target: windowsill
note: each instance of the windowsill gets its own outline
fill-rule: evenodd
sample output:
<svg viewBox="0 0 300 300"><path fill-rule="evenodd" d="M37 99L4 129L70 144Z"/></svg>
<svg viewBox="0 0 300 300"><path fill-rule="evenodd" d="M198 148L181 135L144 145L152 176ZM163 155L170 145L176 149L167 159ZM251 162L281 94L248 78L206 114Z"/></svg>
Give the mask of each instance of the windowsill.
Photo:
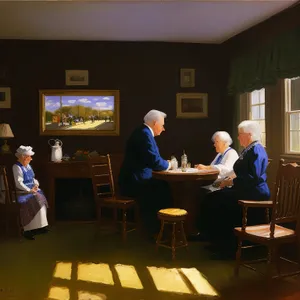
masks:
<svg viewBox="0 0 300 300"><path fill-rule="evenodd" d="M300 161L300 153L298 154L282 154L281 153L280 158L291 160L296 160Z"/></svg>

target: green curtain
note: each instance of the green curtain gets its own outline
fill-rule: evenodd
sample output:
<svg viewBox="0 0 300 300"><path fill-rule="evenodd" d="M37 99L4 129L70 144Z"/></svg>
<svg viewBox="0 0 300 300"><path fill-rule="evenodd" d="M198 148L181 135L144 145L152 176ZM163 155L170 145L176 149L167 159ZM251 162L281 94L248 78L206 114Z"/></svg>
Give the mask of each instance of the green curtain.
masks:
<svg viewBox="0 0 300 300"><path fill-rule="evenodd" d="M231 61L228 88L228 93L232 95L234 94L248 92L265 87L266 85L275 84L278 78L290 78L300 76L300 27L292 31L280 36L269 43L256 47L253 51L249 52L242 56L236 58Z"/></svg>

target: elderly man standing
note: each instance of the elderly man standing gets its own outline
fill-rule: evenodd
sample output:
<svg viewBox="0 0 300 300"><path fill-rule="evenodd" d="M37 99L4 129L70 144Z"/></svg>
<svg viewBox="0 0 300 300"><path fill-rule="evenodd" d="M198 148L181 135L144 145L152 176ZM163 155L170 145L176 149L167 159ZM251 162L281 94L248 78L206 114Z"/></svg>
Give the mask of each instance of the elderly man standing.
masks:
<svg viewBox="0 0 300 300"><path fill-rule="evenodd" d="M157 110L151 110L144 116L144 124L135 129L127 142L124 160L120 171L119 180L120 191L123 196L135 197L139 204L140 208L141 218L148 232L152 234L158 230L158 224L156 214L159 209L169 206L171 201L170 193L167 183L152 178L152 171L160 171L167 170L170 166L170 161L163 159L160 155L159 150L154 137L159 136L164 130L164 121L166 114Z"/></svg>

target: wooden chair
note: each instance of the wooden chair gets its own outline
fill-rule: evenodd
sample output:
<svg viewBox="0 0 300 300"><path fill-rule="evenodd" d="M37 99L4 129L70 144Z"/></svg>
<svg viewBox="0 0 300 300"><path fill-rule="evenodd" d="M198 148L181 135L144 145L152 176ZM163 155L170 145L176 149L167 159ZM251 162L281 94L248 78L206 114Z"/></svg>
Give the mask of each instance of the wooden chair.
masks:
<svg viewBox="0 0 300 300"><path fill-rule="evenodd" d="M112 170L111 163L110 155L109 154L103 155L92 158L89 159L89 163L93 186L94 196L96 202L97 210L97 221L101 224L102 215L101 214L102 208L112 208L114 217L114 224L116 228L118 223L121 223L122 231L122 237L123 241L126 241L127 235L128 232L133 230L137 228L129 229L127 227L128 223L127 218L127 213L129 209L136 209L136 203L134 199L119 196L116 192L114 182L114 178ZM121 222L118 222L118 211L121 211Z"/></svg>
<svg viewBox="0 0 300 300"><path fill-rule="evenodd" d="M236 254L236 260L235 275L239 276L239 269L241 264L253 270L257 270L249 264L267 260L267 274L269 278L275 278L293 275L300 274L300 270L292 273L281 274L280 259L293 263L297 263L280 256L279 251L280 246L284 244L295 243L299 243L300 230L299 229L300 222L298 222L300 210L300 166L296 164L285 164L281 161L278 170L276 181L276 193L271 201L255 201L239 200L239 204L243 206L243 217L242 226L234 229L235 234L238 238L238 248ZM267 259L261 259L250 261L241 261L242 243L245 240L263 245L268 247L268 255ZM256 208L272 208L272 214L271 223L252 226L247 226L247 210L249 207ZM286 223L292 223L296 222L296 230L289 229L280 225ZM276 263L277 270L277 274L273 277L272 272L273 261Z"/></svg>
<svg viewBox="0 0 300 300"><path fill-rule="evenodd" d="M183 224L186 219L187 214L188 214L186 210L177 208L168 208L159 210L157 214L158 218L161 222L161 227L156 242L156 250L159 246L171 249L172 251L172 259L175 259L176 249L182 247L186 247L188 250L188 244L187 242ZM164 233L165 225L172 225L171 239L171 243L169 246L166 242L162 241L163 233Z"/></svg>
<svg viewBox="0 0 300 300"><path fill-rule="evenodd" d="M22 229L20 223L19 207L17 202L16 199L14 191L10 186L7 174L7 170L5 166L1 165L3 166L0 166L1 188L1 192L4 196L4 203L0 206L2 206L0 212L0 222L1 220L4 225L5 229L5 236L8 236L9 232L9 225L11 220L15 220L18 232L18 236L20 237L22 232Z"/></svg>

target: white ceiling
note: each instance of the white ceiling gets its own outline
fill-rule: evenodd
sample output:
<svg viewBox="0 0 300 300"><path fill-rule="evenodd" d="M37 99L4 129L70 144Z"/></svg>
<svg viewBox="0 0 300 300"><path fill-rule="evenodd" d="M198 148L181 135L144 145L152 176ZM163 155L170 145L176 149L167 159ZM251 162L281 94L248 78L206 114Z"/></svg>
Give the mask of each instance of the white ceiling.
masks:
<svg viewBox="0 0 300 300"><path fill-rule="evenodd" d="M152 41L175 42L208 43L220 43L276 14L299 0L237 0L233 1L223 0L174 1L170 0L141 0L129 1L124 0L64 1L60 0L52 1L14 1L0 1L0 39L66 40L95 40L118 41Z"/></svg>

